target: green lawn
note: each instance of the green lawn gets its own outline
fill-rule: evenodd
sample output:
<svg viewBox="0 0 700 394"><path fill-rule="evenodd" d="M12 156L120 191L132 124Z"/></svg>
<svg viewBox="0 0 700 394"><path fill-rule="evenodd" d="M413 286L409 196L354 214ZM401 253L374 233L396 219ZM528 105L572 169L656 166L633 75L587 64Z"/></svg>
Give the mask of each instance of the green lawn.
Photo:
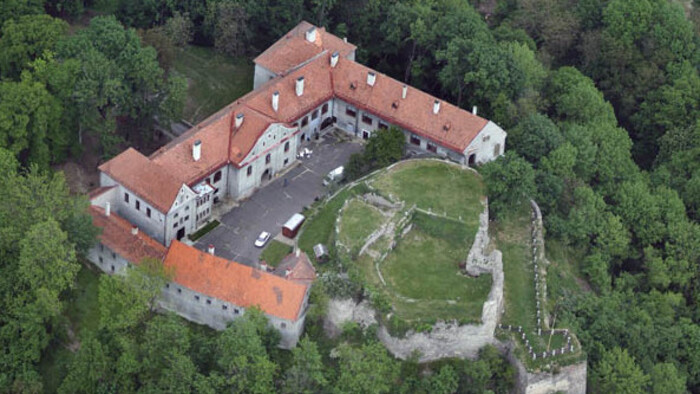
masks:
<svg viewBox="0 0 700 394"><path fill-rule="evenodd" d="M384 220L384 216L375 208L357 199L353 199L348 204L343 212L340 224L340 241L354 252L358 252L364 243L368 236L378 228Z"/></svg>
<svg viewBox="0 0 700 394"><path fill-rule="evenodd" d="M275 267L280 263L283 258L292 252L292 247L284 243L274 240L272 240L265 248L260 256L260 260L264 260L268 265L268 266Z"/></svg>
<svg viewBox="0 0 700 394"><path fill-rule="evenodd" d="M350 189L345 189L330 200L320 205L313 208L311 213L305 215L308 219L304 222L298 244L300 248L310 256L313 256L313 246L319 243L324 244L330 248L331 236L334 231L335 222L338 212L343 205L346 199L354 194Z"/></svg>
<svg viewBox="0 0 700 394"><path fill-rule="evenodd" d="M85 265L91 263L85 262L78 274L76 287L70 294L66 301L64 314L69 321L78 341L83 333L97 329L99 322L99 311L98 296L99 274L96 268ZM65 342L57 339L52 342L43 354L38 367L40 373L43 378L45 392L55 392L67 373L67 369L74 353L67 348Z"/></svg>
<svg viewBox="0 0 700 394"><path fill-rule="evenodd" d="M380 266L388 288L390 297L396 300L394 304L398 316L411 322L435 319L480 321L482 308L490 290L492 280L490 275L482 275L477 278L471 278L460 274L459 262L466 257L466 248L456 247L445 240L431 236L415 227L402 239L394 250ZM416 303L404 300L400 296L416 300Z"/></svg>
<svg viewBox="0 0 700 394"><path fill-rule="evenodd" d="M531 259L530 238L530 215L529 204L524 204L517 212L505 217L501 218L490 226L490 231L496 247L503 253L503 264L505 279L504 287L505 311L502 321L503 324L521 325L530 332L536 328L536 308L533 264Z"/></svg>
<svg viewBox="0 0 700 394"><path fill-rule="evenodd" d="M194 125L224 107L245 94L252 90L254 68L249 58L234 58L216 53L213 48L190 45L182 49L177 50L174 68L178 73L186 77L189 83L187 100L183 114L183 118Z"/></svg>
<svg viewBox="0 0 700 394"><path fill-rule="evenodd" d="M385 194L392 194L398 199L406 202L408 206L415 204L420 208L442 214L446 212L449 217L460 217L468 223L473 223L475 228L478 228L478 215L484 210L480 202L485 193L485 189L480 177L471 171L461 169L453 165L434 161L410 161L399 165L388 171L378 175L371 184Z"/></svg>

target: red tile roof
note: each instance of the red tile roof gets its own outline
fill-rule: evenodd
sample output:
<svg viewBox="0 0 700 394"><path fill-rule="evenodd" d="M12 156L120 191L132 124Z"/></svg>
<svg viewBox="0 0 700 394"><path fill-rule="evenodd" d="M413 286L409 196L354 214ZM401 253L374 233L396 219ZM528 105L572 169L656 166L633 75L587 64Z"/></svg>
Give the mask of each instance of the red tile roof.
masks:
<svg viewBox="0 0 700 394"><path fill-rule="evenodd" d="M243 307L257 306L266 314L289 320L297 320L301 313L308 286L278 277L260 270L221 258L201 251L173 239L163 264L173 269L175 276L174 281L194 291Z"/></svg>
<svg viewBox="0 0 700 394"><path fill-rule="evenodd" d="M298 66L324 51L325 50L331 53L338 51L341 57L345 57L355 50L356 46L346 42L336 36L326 32L325 28L316 28L316 41L312 43L308 41L305 37L307 31L315 26L305 21L303 21L267 49L254 60L255 63L277 74L281 74Z"/></svg>
<svg viewBox="0 0 700 394"><path fill-rule="evenodd" d="M99 167L99 170L105 173L125 187L138 195L161 212L168 212L172 205L184 182L173 175L181 173L179 168L164 168L144 156L133 148L129 148Z"/></svg>
<svg viewBox="0 0 700 394"><path fill-rule="evenodd" d="M135 235L132 234L132 224L125 219L111 212L110 216L106 216L103 208L92 205L88 210L93 219L93 224L97 227L101 228L102 232L99 236L100 242L116 253L133 263L139 263L145 258L153 258L162 260L166 253L166 248L161 244L150 237L146 234L140 231Z"/></svg>
<svg viewBox="0 0 700 394"><path fill-rule="evenodd" d="M289 280L304 284L311 284L316 277L316 271L305 252L301 252L299 256L294 253L287 255L274 270L273 273L281 277L285 277ZM288 269L290 272L289 276L285 276Z"/></svg>
<svg viewBox="0 0 700 394"><path fill-rule="evenodd" d="M355 62L340 58L335 68L331 68L335 95L339 98L405 129L432 140L446 147L462 153L475 137L486 125L489 121L441 100L438 114L433 114L433 106L436 98L408 85L406 99L402 98L403 83ZM367 85L367 76L370 71L376 74L374 86Z"/></svg>

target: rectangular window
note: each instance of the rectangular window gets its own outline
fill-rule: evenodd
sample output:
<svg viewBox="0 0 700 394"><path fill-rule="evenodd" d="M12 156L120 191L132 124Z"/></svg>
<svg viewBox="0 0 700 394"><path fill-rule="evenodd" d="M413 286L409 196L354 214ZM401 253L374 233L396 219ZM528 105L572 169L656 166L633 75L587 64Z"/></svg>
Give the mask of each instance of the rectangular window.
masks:
<svg viewBox="0 0 700 394"><path fill-rule="evenodd" d="M167 290L168 289L170 288L170 284L168 283L167 282L165 286Z"/></svg>
<svg viewBox="0 0 700 394"><path fill-rule="evenodd" d="M189 219L189 215L187 215L184 219L184 221L188 221Z"/></svg>
<svg viewBox="0 0 700 394"><path fill-rule="evenodd" d="M428 151L436 153L437 151L437 146L435 144L429 143L427 145L427 149Z"/></svg>
<svg viewBox="0 0 700 394"><path fill-rule="evenodd" d="M369 116L363 114L362 117L362 122L369 125L372 125L373 121Z"/></svg>
<svg viewBox="0 0 700 394"><path fill-rule="evenodd" d="M104 252L104 245L102 244L100 244L100 251L103 252Z"/></svg>
<svg viewBox="0 0 700 394"><path fill-rule="evenodd" d="M303 127L307 126L308 122L308 117L304 117L302 120L301 125L301 127Z"/></svg>
<svg viewBox="0 0 700 394"><path fill-rule="evenodd" d="M195 295L194 297L196 301L199 301L200 300L200 296L199 295Z"/></svg>
<svg viewBox="0 0 700 394"><path fill-rule="evenodd" d="M103 263L103 258L101 257L97 258L99 259L99 263Z"/></svg>
<svg viewBox="0 0 700 394"><path fill-rule="evenodd" d="M289 160L288 158L284 160L284 165L286 166L288 164Z"/></svg>
<svg viewBox="0 0 700 394"><path fill-rule="evenodd" d="M311 119L313 120L317 119L319 115L319 111L317 110L315 110L312 114Z"/></svg>
<svg viewBox="0 0 700 394"><path fill-rule="evenodd" d="M151 210L150 208L146 208L146 214L149 219L151 216Z"/></svg>
<svg viewBox="0 0 700 394"><path fill-rule="evenodd" d="M140 202L139 200L135 200L135 206L136 210L140 210Z"/></svg>
<svg viewBox="0 0 700 394"><path fill-rule="evenodd" d="M346 110L346 115L351 117L355 118L357 115L355 111L349 107L347 107Z"/></svg>
<svg viewBox="0 0 700 394"><path fill-rule="evenodd" d="M212 301L211 303L211 299L207 299L206 301L207 305L211 305Z"/></svg>
<svg viewBox="0 0 700 394"><path fill-rule="evenodd" d="M115 266L113 265L111 265L111 271L114 272L115 270Z"/></svg>
<svg viewBox="0 0 700 394"><path fill-rule="evenodd" d="M378 128L381 129L388 129L388 128L387 124L384 123L380 121L378 125Z"/></svg>
<svg viewBox="0 0 700 394"><path fill-rule="evenodd" d="M224 310L228 310L228 306L226 305L222 305L222 309Z"/></svg>
<svg viewBox="0 0 700 394"><path fill-rule="evenodd" d="M290 143L291 142L287 141L284 146L284 152L288 152L289 151Z"/></svg>
<svg viewBox="0 0 700 394"><path fill-rule="evenodd" d="M247 176L251 176L252 174L252 165L249 165L247 169Z"/></svg>
<svg viewBox="0 0 700 394"><path fill-rule="evenodd" d="M265 163L268 164L271 162L271 154L267 154L265 159Z"/></svg>
<svg viewBox="0 0 700 394"><path fill-rule="evenodd" d="M326 114L328 111L328 107L329 109L328 103L324 103L326 104L323 104L321 111L322 114Z"/></svg>
<svg viewBox="0 0 700 394"><path fill-rule="evenodd" d="M179 217L179 213L175 213L173 217L174 218L178 218Z"/></svg>
<svg viewBox="0 0 700 394"><path fill-rule="evenodd" d="M234 309L234 313L237 314L239 314L239 309Z"/></svg>
<svg viewBox="0 0 700 394"><path fill-rule="evenodd" d="M177 228L178 223L176 221L173 225L173 228Z"/></svg>
<svg viewBox="0 0 700 394"><path fill-rule="evenodd" d="M182 289L180 288L177 289L178 294L181 294L182 293Z"/></svg>
<svg viewBox="0 0 700 394"><path fill-rule="evenodd" d="M129 195L128 193L124 193L124 201L125 203L129 203Z"/></svg>
<svg viewBox="0 0 700 394"><path fill-rule="evenodd" d="M116 259L116 253L113 252L112 255L112 259Z"/></svg>
<svg viewBox="0 0 700 394"><path fill-rule="evenodd" d="M217 171L219 172L215 173L214 178L213 178L215 183L220 181L222 177L222 171Z"/></svg>
<svg viewBox="0 0 700 394"><path fill-rule="evenodd" d="M420 140L419 138L413 135L410 138L410 142L411 144L420 146L421 141Z"/></svg>

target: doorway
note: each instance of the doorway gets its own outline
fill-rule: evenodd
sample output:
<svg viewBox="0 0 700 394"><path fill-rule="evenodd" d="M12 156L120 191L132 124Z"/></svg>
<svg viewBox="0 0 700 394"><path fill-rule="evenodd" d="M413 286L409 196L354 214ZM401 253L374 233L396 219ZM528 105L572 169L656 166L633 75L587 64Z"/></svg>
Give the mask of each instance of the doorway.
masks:
<svg viewBox="0 0 700 394"><path fill-rule="evenodd" d="M475 163L475 160L476 154L470 154L468 160L468 166L470 167L474 167Z"/></svg>
<svg viewBox="0 0 700 394"><path fill-rule="evenodd" d="M183 237L184 239L185 233L185 228L183 227L177 231L177 233L176 237L179 242Z"/></svg>

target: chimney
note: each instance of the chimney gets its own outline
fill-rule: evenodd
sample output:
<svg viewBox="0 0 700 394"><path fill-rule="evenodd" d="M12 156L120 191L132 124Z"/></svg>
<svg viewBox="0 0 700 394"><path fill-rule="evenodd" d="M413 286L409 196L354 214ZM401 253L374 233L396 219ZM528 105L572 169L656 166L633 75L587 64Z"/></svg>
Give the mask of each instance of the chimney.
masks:
<svg viewBox="0 0 700 394"><path fill-rule="evenodd" d="M201 140L197 140L193 143L192 150L192 156L194 161L199 161L201 157L201 147L202 143Z"/></svg>
<svg viewBox="0 0 700 394"><path fill-rule="evenodd" d="M297 78L296 83L296 95L298 96L302 96L304 89L304 76Z"/></svg>
<svg viewBox="0 0 700 394"><path fill-rule="evenodd" d="M306 31L306 40L313 43L316 41L316 36L317 32L315 27L313 27Z"/></svg>
<svg viewBox="0 0 700 394"><path fill-rule="evenodd" d="M347 37L343 37L343 40L346 44L348 42Z"/></svg>
<svg viewBox="0 0 700 394"><path fill-rule="evenodd" d="M137 235L139 230L137 226L133 225L131 231L132 235Z"/></svg>
<svg viewBox="0 0 700 394"><path fill-rule="evenodd" d="M477 106L473 106L472 110L472 114L476 116L477 114Z"/></svg>
<svg viewBox="0 0 700 394"><path fill-rule="evenodd" d="M280 92L276 91L272 94L272 107L275 112L277 112L279 107L279 93Z"/></svg>
<svg viewBox="0 0 700 394"><path fill-rule="evenodd" d="M331 55L330 62L330 64L333 69L337 64L339 57L339 53L340 52L336 51Z"/></svg>
<svg viewBox="0 0 700 394"><path fill-rule="evenodd" d="M208 253L212 255L216 254L215 253L215 246L213 244L209 244L208 247Z"/></svg>
<svg viewBox="0 0 700 394"><path fill-rule="evenodd" d="M285 279L287 279L291 276L292 272L293 271L289 268L286 268L285 271Z"/></svg>
<svg viewBox="0 0 700 394"><path fill-rule="evenodd" d="M402 99L405 99L407 95L407 85L404 84L402 90Z"/></svg>
<svg viewBox="0 0 700 394"><path fill-rule="evenodd" d="M244 114L242 113L240 113L236 115L235 120L235 127L236 129L240 128L242 124L244 119Z"/></svg>
<svg viewBox="0 0 700 394"><path fill-rule="evenodd" d="M105 216L109 217L111 213L111 206L110 202L106 202L105 205Z"/></svg>
<svg viewBox="0 0 700 394"><path fill-rule="evenodd" d="M260 270L265 271L263 272L268 272L268 267L267 263L263 261L263 262L260 263Z"/></svg>
<svg viewBox="0 0 700 394"><path fill-rule="evenodd" d="M434 101L433 112L434 114L438 114L440 109L440 102L437 100Z"/></svg>
<svg viewBox="0 0 700 394"><path fill-rule="evenodd" d="M296 257L298 258L300 255L300 249L298 248L296 248L295 253Z"/></svg>
<svg viewBox="0 0 700 394"><path fill-rule="evenodd" d="M374 86L376 78L376 74L373 72L368 72L367 79L367 84L371 86Z"/></svg>

